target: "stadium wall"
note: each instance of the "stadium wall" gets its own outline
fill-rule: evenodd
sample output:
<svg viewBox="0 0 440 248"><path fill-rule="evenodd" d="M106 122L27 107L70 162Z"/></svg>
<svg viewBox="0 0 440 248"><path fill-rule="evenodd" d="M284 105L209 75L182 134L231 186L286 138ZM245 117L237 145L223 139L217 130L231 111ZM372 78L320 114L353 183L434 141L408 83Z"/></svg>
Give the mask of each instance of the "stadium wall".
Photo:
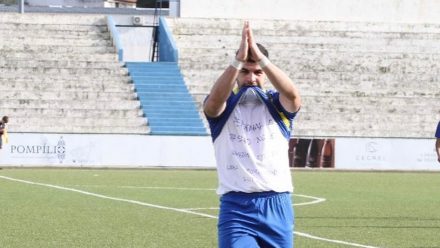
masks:
<svg viewBox="0 0 440 248"><path fill-rule="evenodd" d="M213 148L210 136L176 136L87 134L47 134L11 133L9 138L10 143L6 144L0 152L0 167L74 167L114 168L180 167L199 168L215 168L215 161ZM333 169L352 170L396 170L419 171L440 171L440 166L437 161L434 146L434 139L406 139L358 138L337 138L332 145L334 160ZM310 148L306 153L310 154ZM306 167L310 167L308 161Z"/></svg>
<svg viewBox="0 0 440 248"><path fill-rule="evenodd" d="M9 138L10 142L0 150L0 166L7 167L31 167L35 166L54 167L99 167L132 168L161 166L176 167L215 167L215 161L210 136L173 136L94 134L50 134L10 133Z"/></svg>
<svg viewBox="0 0 440 248"><path fill-rule="evenodd" d="M335 146L335 168L339 169L358 170L425 170L440 171L440 165L437 160L437 156L435 150L435 139L412 139L390 138L337 138Z"/></svg>
<svg viewBox="0 0 440 248"><path fill-rule="evenodd" d="M436 0L358 0L273 0L269 1L265 0L212 0L208 1L190 0L180 0L180 17L216 18L275 19L300 20L331 21L360 21L383 22L418 23L440 23L440 1Z"/></svg>
<svg viewBox="0 0 440 248"><path fill-rule="evenodd" d="M146 62L151 61L151 52L153 29L151 26L154 24L154 16L144 15L140 16L143 23L138 25L133 25L133 21L134 15L111 15L112 18L117 26L116 29L119 35L122 49L123 49L123 56L122 60L125 62Z"/></svg>

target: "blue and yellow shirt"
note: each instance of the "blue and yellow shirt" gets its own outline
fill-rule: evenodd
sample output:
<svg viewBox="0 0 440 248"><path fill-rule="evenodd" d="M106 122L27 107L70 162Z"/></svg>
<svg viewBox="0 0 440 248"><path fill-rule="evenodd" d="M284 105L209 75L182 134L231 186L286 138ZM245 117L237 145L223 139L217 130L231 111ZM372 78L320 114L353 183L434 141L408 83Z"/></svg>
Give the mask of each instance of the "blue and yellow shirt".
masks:
<svg viewBox="0 0 440 248"><path fill-rule="evenodd" d="M239 90L233 91L227 101L226 108L220 116L215 118L208 118L215 152L219 182L217 193L221 195L231 191L242 192L262 192L266 191L285 192L292 192L293 188L288 159L288 140L290 139L293 122L296 113L290 113L283 108L279 99L279 93L274 91L265 92L257 87L244 87Z"/></svg>

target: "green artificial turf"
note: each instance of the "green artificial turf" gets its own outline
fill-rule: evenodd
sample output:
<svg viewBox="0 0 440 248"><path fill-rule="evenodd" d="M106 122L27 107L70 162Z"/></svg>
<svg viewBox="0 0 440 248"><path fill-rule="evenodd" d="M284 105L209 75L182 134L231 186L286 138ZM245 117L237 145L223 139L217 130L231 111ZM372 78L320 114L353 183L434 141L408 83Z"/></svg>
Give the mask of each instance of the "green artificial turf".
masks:
<svg viewBox="0 0 440 248"><path fill-rule="evenodd" d="M45 185L24 183L0 178L0 247L164 247L168 248L195 247L217 247L216 229L218 200L215 190L217 183L215 170L173 170L167 169L119 170L42 169L2 169L0 175ZM316 237L295 236L295 247L331 247L368 247L440 247L440 173L429 173L306 171L293 171L295 194L325 199L325 201L309 205L294 206L296 218L295 231ZM296 204L310 202L314 199L296 195L292 198Z"/></svg>

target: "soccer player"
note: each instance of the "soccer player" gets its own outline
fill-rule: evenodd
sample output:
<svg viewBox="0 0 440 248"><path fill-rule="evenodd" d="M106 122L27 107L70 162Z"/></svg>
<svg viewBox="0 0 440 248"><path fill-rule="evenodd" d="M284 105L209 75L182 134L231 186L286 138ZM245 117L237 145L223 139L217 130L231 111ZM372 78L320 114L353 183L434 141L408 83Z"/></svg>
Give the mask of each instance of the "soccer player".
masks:
<svg viewBox="0 0 440 248"><path fill-rule="evenodd" d="M220 197L220 208L218 224L218 239L220 248L265 247L293 247L293 235L294 213L292 207L291 193L293 189L287 154L293 119L300 108L301 102L298 90L288 76L268 59L268 51L261 45L256 43L249 23L246 21L243 26L241 43L234 59L215 83L204 103L204 111L209 123L215 152L219 184L217 190ZM267 77L277 91L266 91L262 88Z"/></svg>
<svg viewBox="0 0 440 248"><path fill-rule="evenodd" d="M440 162L440 121L439 121L436 131L435 138L436 136L436 150L438 158L438 162Z"/></svg>
<svg viewBox="0 0 440 248"><path fill-rule="evenodd" d="M2 145L8 143L7 125L9 119L8 116L3 116L3 117L0 121L0 149L2 149Z"/></svg>

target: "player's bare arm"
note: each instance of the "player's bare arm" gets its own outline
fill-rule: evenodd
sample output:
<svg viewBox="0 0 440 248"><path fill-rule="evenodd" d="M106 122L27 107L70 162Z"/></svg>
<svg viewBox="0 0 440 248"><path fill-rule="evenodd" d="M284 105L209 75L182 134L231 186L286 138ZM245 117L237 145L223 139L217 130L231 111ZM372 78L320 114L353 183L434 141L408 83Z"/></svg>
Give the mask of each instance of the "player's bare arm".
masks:
<svg viewBox="0 0 440 248"><path fill-rule="evenodd" d="M440 162L440 138L437 138L436 141L436 150L438 158L438 162Z"/></svg>
<svg viewBox="0 0 440 248"><path fill-rule="evenodd" d="M230 94L235 84L236 79L240 69L239 67L239 63L244 63L246 60L249 46L248 43L249 23L246 21L244 24L242 32L242 37L239 49L235 59L236 59L237 65L229 65L223 73L217 80L204 104L204 111L207 116L212 117L217 117L222 114L225 109L226 105L226 101Z"/></svg>
<svg viewBox="0 0 440 248"><path fill-rule="evenodd" d="M286 110L290 112L294 112L298 111L301 105L301 100L298 89L295 86L291 79L280 69L272 63L265 63L263 70L272 84L280 94L280 101L282 105ZM258 48L251 29L248 24L248 37L250 49L250 56L256 61L260 63L265 60L268 61Z"/></svg>

